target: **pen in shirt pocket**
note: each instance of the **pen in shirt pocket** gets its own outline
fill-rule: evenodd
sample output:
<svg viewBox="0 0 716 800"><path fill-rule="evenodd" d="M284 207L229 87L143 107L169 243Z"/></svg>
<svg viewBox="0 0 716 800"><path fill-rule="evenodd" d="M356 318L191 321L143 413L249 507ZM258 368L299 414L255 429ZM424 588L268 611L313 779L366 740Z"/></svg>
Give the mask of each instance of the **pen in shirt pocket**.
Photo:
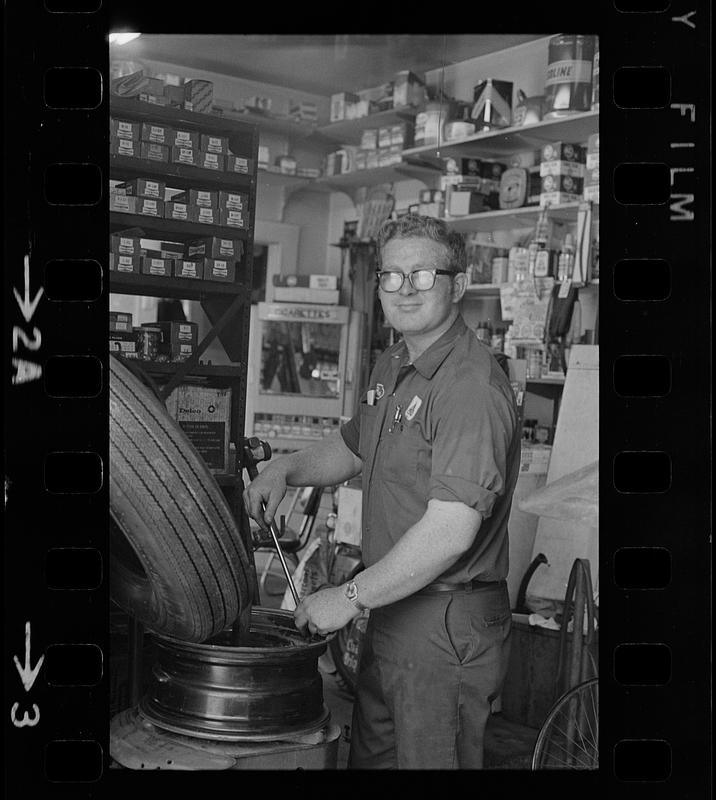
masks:
<svg viewBox="0 0 716 800"><path fill-rule="evenodd" d="M368 389L366 396L366 401L369 406L375 406L375 396L376 394L374 389Z"/></svg>

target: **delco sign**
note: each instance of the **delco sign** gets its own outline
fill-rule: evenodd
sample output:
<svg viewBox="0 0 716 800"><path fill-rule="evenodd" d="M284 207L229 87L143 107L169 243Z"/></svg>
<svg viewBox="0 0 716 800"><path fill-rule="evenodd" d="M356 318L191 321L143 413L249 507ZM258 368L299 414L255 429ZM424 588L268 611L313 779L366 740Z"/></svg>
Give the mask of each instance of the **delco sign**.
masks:
<svg viewBox="0 0 716 800"><path fill-rule="evenodd" d="M325 306L316 304L287 303L258 303L259 318L263 320L309 322L332 323L341 324L347 322L349 309L343 306Z"/></svg>

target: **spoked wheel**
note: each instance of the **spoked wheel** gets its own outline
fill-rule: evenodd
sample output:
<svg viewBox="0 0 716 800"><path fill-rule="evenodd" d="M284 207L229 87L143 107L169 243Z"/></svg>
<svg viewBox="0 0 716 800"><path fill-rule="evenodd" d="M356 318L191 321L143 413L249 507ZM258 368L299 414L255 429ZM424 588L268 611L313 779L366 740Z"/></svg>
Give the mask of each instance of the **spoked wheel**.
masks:
<svg viewBox="0 0 716 800"><path fill-rule="evenodd" d="M537 737L532 760L532 769L597 769L599 765L598 743L599 735L599 703L598 678L592 678L572 688L559 698L550 711Z"/></svg>

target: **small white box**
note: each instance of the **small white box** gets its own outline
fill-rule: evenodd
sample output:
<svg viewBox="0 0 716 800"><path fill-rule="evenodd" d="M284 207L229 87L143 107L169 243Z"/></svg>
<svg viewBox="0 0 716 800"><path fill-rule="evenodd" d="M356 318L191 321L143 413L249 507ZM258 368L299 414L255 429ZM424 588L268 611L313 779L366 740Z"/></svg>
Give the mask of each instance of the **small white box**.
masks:
<svg viewBox="0 0 716 800"><path fill-rule="evenodd" d="M360 547L362 539L362 489L340 485L337 492L337 503L338 507L335 532L335 542L342 542Z"/></svg>

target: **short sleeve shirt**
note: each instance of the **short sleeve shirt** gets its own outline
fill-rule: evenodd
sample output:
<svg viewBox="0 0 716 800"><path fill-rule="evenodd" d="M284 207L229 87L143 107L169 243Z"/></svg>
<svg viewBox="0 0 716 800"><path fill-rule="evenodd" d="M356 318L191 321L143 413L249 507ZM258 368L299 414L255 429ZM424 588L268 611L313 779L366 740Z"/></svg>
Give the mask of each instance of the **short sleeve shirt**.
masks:
<svg viewBox="0 0 716 800"><path fill-rule="evenodd" d="M509 379L492 354L459 315L454 324L411 364L403 340L385 351L379 358L372 372L368 391L362 395L358 413L340 429L345 443L363 462L362 477L363 561L367 567L379 561L425 512L430 499L460 502L480 512L483 520L472 546L438 580L460 583L475 579L489 581L506 579L508 567L507 525L515 483L519 472L520 440L516 403Z"/></svg>

